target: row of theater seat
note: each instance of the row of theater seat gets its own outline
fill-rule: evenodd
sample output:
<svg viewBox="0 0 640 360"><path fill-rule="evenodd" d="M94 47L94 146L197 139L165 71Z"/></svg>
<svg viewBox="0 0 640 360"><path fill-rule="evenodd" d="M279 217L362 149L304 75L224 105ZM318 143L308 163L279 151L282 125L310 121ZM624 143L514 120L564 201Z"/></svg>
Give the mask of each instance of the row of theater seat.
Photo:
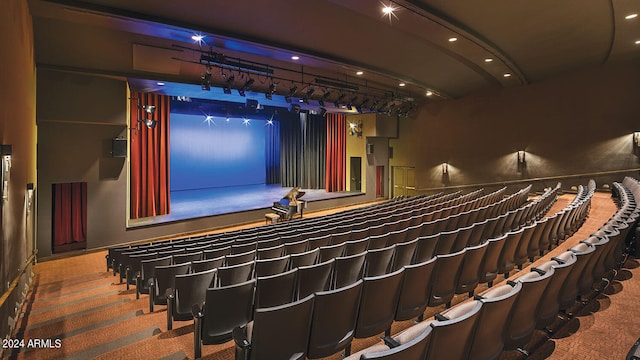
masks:
<svg viewBox="0 0 640 360"><path fill-rule="evenodd" d="M112 259L114 274L116 270L115 264L117 261L121 278L128 278L127 285L133 282L135 278L131 273L135 274L141 271L140 265L143 260L170 255L174 255L174 263L216 258L221 256L236 255L240 258L246 258L251 250L265 243L264 241L223 246L224 247L210 248L215 245L222 245L208 241L196 243L174 243L169 246L165 244L133 248L123 248L111 249L108 257ZM391 225L399 225L383 223L378 225L378 234L373 234L374 227L360 229L334 234L327 233L321 236L309 238L310 244L306 245L306 239L280 245L285 247L284 252L290 254L304 251L306 246L311 249L331 243L335 244L352 239L352 242L365 240L361 238L370 235L369 244L375 239L378 244L369 248L378 248L391 244L405 241L407 236L411 237L415 235L428 234L433 231L426 222L410 228L404 228L386 233L381 232L386 228L390 230L396 229ZM270 239L267 244L271 247L262 248L262 253L274 253L279 250L277 243L281 241L287 241L285 236L281 236L276 239ZM296 240L305 234L298 234L296 238L290 240ZM473 230L470 226L464 230ZM236 253L240 251L247 251L247 253ZM260 252L256 255L261 258ZM240 263L235 261L230 264ZM454 230L451 234L457 234ZM468 236L472 232L467 231ZM348 252L353 253L358 251Z"/></svg>
<svg viewBox="0 0 640 360"><path fill-rule="evenodd" d="M413 266L407 265L398 270L398 263L392 270L393 272L364 278L364 291L358 303L358 297L347 299L344 294L349 293L353 296L352 285L358 282L345 283L344 287L336 286L326 294L322 291L316 293L316 301L327 301L340 298L340 301L332 300L333 304L340 304L339 312L335 307L331 308L332 313L324 313L320 316L313 315L312 328L310 335L309 358L328 356L350 345L350 337L344 334L353 333L355 337L368 337L389 329L393 320L400 321L420 316L428 306L436 306L448 302L455 293L472 292L478 283L479 271L478 265L483 259L484 251L467 248L455 254L439 255L428 261ZM209 325L204 325L197 319L196 324L196 345L200 335L212 331L215 321L209 320ZM214 308L220 308L220 303L213 299L205 300L205 306L217 316L230 316L229 311L219 315ZM331 318L331 325L323 324L321 319ZM207 310L193 315L206 318ZM209 288L207 294L225 291ZM488 243L486 242L477 248L486 250ZM202 340L206 345L210 339L203 335ZM218 326L213 332L219 334L223 330ZM260 298L260 285L255 298ZM300 299L309 293L300 294L296 299ZM316 304L320 310L328 307ZM245 309L238 314L245 314L249 312ZM260 310L263 306L257 306L256 311ZM199 354L198 347L195 354ZM506 236L500 240L506 240Z"/></svg>
<svg viewBox="0 0 640 360"><path fill-rule="evenodd" d="M567 312L578 303L602 290L609 280L603 275L614 273L624 260L625 240L631 229L636 226L639 214L633 193L616 182L614 185L622 195L621 205L617 213L596 232L567 251L536 267L530 272L520 276L504 285L491 289L470 301L462 303L438 315L432 320L422 322L391 338L387 338L384 344L378 344L352 355L349 359L431 359L444 357L454 359L496 359L503 350L522 349L531 339L534 329L543 329L551 324L562 310Z"/></svg>
<svg viewBox="0 0 640 360"><path fill-rule="evenodd" d="M217 270L215 271L206 271L202 273L204 274L200 274L197 276L204 278L208 278L206 277L210 276L209 280L210 282L213 278L213 272L214 274ZM387 248L382 248L384 249L379 249L381 250L380 253L384 252L391 254ZM193 264L192 262L191 266L196 265L198 260L193 259ZM171 297L175 297L175 294L167 294L171 300ZM394 248L396 244L394 244L390 247L388 248L395 250ZM282 269L286 269L288 267L286 266L281 266ZM177 312L180 314L184 314L185 312L183 311L181 312ZM185 260L185 258L183 257L181 258L179 257L180 260ZM293 269L295 270L288 271L291 272L296 272L297 270ZM184 319L179 317L183 315L181 315L176 318L177 319ZM360 255L360 257L364 258L364 256ZM176 292L178 290L176 285ZM288 274L284 274L288 276L290 275ZM386 257L390 258L389 255ZM457 253L456 255L459 257L459 256ZM296 254L298 253L294 253L294 255ZM445 254L440 254L443 255ZM256 264L257 266L257 261ZM368 241L370 241L369 239ZM301 248L300 250L302 250ZM464 251L466 251L465 249ZM309 252L308 250L307 252ZM371 253L373 253L372 251ZM289 256L291 256L290 254ZM218 270L220 270L219 268ZM211 290L210 288L209 290ZM184 269L184 266L183 267ZM206 283L206 280L205 281Z"/></svg>
<svg viewBox="0 0 640 360"><path fill-rule="evenodd" d="M468 206L472 204L481 205L498 197L503 190L499 190L493 194L478 198L480 191L457 197L452 198L452 194L440 196L420 197L411 200L393 201L353 211L347 211L335 216L329 216L319 219L290 222L295 225L285 227L264 229L263 227L257 227L250 230L237 231L223 234L211 238L205 237L181 239L172 241L111 248L107 257L107 269L112 268L115 276L116 271L120 272L121 278L126 277L125 272L121 269L122 261L118 256L120 252L126 252L147 250L170 252L185 250L203 250L208 247L222 248L226 244L232 253L241 253L258 246L269 247L275 240L281 243L294 242L302 237L311 238L317 235L326 234L328 229L350 236L365 236L365 231L359 231L363 234L356 235L357 230L364 230L373 234L376 230L381 232L388 227L393 218L406 221L402 224L392 224L401 227L408 225L407 221L410 217L411 222L422 222L422 215L438 218L442 214L462 209L458 205L462 203ZM344 224L337 224L336 218ZM480 201L466 201L470 199L475 199ZM318 228L318 231L311 231Z"/></svg>

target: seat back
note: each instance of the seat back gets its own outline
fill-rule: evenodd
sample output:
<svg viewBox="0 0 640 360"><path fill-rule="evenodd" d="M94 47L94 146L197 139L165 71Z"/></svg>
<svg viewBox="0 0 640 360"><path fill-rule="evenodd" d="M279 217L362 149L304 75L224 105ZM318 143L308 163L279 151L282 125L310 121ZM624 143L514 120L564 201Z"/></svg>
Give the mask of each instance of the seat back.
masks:
<svg viewBox="0 0 640 360"><path fill-rule="evenodd" d="M450 254L436 256L437 259L432 279L429 300L429 306L437 306L443 304L449 304L454 295L461 268L462 263L466 249L459 252Z"/></svg>
<svg viewBox="0 0 640 360"><path fill-rule="evenodd" d="M460 228L458 232L454 242L451 248L451 252L457 252L463 249L468 246L476 246L474 245L468 245L469 239L473 230L473 224L466 227Z"/></svg>
<svg viewBox="0 0 640 360"><path fill-rule="evenodd" d="M324 262L308 266L302 266L298 267L297 298L301 299L316 292L330 290L332 276L335 259L331 259Z"/></svg>
<svg viewBox="0 0 640 360"><path fill-rule="evenodd" d="M482 307L478 316L477 325L473 335L468 358L471 359L497 359L504 346L504 340L506 333L506 326L514 303L522 287L522 283L517 283L513 286L509 285L502 285L491 289L475 298L482 303Z"/></svg>
<svg viewBox="0 0 640 360"><path fill-rule="evenodd" d="M435 255L439 255L450 254L453 244L454 243L458 233L458 229L447 231L441 232L436 246Z"/></svg>
<svg viewBox="0 0 640 360"><path fill-rule="evenodd" d="M248 281L232 285L212 288L207 288L205 299L203 310L204 310L203 326L201 334L203 344L217 344L226 342L231 339L232 332L235 327L244 326L252 319L253 313L254 293L256 280Z"/></svg>
<svg viewBox="0 0 640 360"><path fill-rule="evenodd" d="M167 266L171 264L172 258L171 256L167 256L160 258L156 258L145 260L140 260L140 276L141 280L139 283L141 288L137 290L141 293L148 293L149 289L149 282L155 275L155 270L156 266Z"/></svg>
<svg viewBox="0 0 640 360"><path fill-rule="evenodd" d="M504 246L507 236L506 234L499 237L488 239L488 247L480 267L479 279L480 283L491 282L497 277L498 271L498 261L501 253Z"/></svg>
<svg viewBox="0 0 640 360"><path fill-rule="evenodd" d="M349 255L359 254L367 250L369 239L367 238L362 238L364 239L350 240L345 243L346 244L345 251L345 256L351 256Z"/></svg>
<svg viewBox="0 0 640 360"><path fill-rule="evenodd" d="M202 272L179 275L175 275L175 285L174 292L175 302L171 312L174 320L186 321L192 319L192 309L193 305L201 305L205 300L206 291L212 284L217 270L213 269Z"/></svg>
<svg viewBox="0 0 640 360"><path fill-rule="evenodd" d="M297 269L292 269L292 270L269 276L261 277L257 277L255 308L261 308L277 306L292 302L294 299L294 294L296 286Z"/></svg>
<svg viewBox="0 0 640 360"><path fill-rule="evenodd" d="M488 242L485 242L476 246L468 247L466 249L460 273L456 287L456 294L469 293L470 297L479 283L480 274L479 271L481 263L488 248Z"/></svg>
<svg viewBox="0 0 640 360"><path fill-rule="evenodd" d="M227 286L248 281L252 278L255 263L254 261L250 261L245 263L229 266L220 267L218 268L216 284L218 286Z"/></svg>
<svg viewBox="0 0 640 360"><path fill-rule="evenodd" d="M192 273L195 273L213 269L217 269L217 268L222 266L224 262L224 256L218 258L212 259L207 259L196 261L191 261L191 269Z"/></svg>
<svg viewBox="0 0 640 360"><path fill-rule="evenodd" d="M320 250L318 247L313 249L302 253L294 254L290 255L289 268L293 269L302 266L309 266L315 264L319 258Z"/></svg>
<svg viewBox="0 0 640 360"><path fill-rule="evenodd" d="M345 286L354 282L361 278L363 271L366 252L361 253L348 256L335 258L335 262L333 276L333 284L332 288L339 288Z"/></svg>
<svg viewBox="0 0 640 360"><path fill-rule="evenodd" d="M404 267L405 272L395 316L395 321L403 321L415 318L423 314L429 302L429 291L431 287L432 277L433 272L437 259L434 257L424 262L412 265L408 265Z"/></svg>
<svg viewBox="0 0 640 360"><path fill-rule="evenodd" d="M284 253L284 245L283 244L270 247L258 248L256 252L256 256L257 260L261 260L281 257Z"/></svg>
<svg viewBox="0 0 640 360"><path fill-rule="evenodd" d="M364 276L368 277L381 275L386 274L391 265L391 261L394 254L396 245L389 246L389 247L371 250L367 250L365 259Z"/></svg>
<svg viewBox="0 0 640 360"><path fill-rule="evenodd" d="M583 273L584 268L586 267L596 249L594 246L588 246L584 244L580 244L569 250L576 256L576 260L560 291L559 298L560 306L560 310L566 310L574 304L579 293L579 280ZM563 259L568 256L565 254L561 254L557 257Z"/></svg>
<svg viewBox="0 0 640 360"><path fill-rule="evenodd" d="M289 263L290 255L270 259L258 260L255 261L255 277L261 277L273 275L282 273L289 268Z"/></svg>
<svg viewBox="0 0 640 360"><path fill-rule="evenodd" d="M210 259L217 258L221 256L231 255L231 246L225 246L223 247L218 247L210 249L205 250L203 251L203 255L204 259Z"/></svg>
<svg viewBox="0 0 640 360"><path fill-rule="evenodd" d="M498 273L504 274L506 279L511 271L515 268L515 253L518 246L523 233L522 229L520 230L507 232L504 246L500 254L498 261Z"/></svg>
<svg viewBox="0 0 640 360"><path fill-rule="evenodd" d="M322 262L342 256L343 256L346 245L345 243L341 243L332 245L320 247L320 262Z"/></svg>
<svg viewBox="0 0 640 360"><path fill-rule="evenodd" d="M430 326L433 328L431 337L432 337L426 359L440 359L444 358L451 359L465 359L468 353L471 337L473 331L482 305L480 301L474 300L474 301L462 303L441 314L448 320L439 320L431 322Z"/></svg>
<svg viewBox="0 0 640 360"><path fill-rule="evenodd" d="M231 266L241 264L255 260L256 254L256 250L252 250L247 252L228 255L225 258L225 262L226 266Z"/></svg>
<svg viewBox="0 0 640 360"><path fill-rule="evenodd" d="M306 251L310 242L306 239L304 239L294 242L284 243L285 250L285 254L289 255L292 254L302 253Z"/></svg>
<svg viewBox="0 0 640 360"><path fill-rule="evenodd" d="M254 315L254 320L252 324L250 338L251 347L249 359L255 360L260 359L304 359L307 353L307 348L310 330L312 311L315 297L311 295L296 302L275 307L256 309Z"/></svg>
<svg viewBox="0 0 640 360"><path fill-rule="evenodd" d="M529 245L536 227L536 223L528 226L524 226L522 229L522 234L519 241L518 245L515 251L514 260L515 264L521 269L523 264L525 264L529 258L528 253Z"/></svg>
<svg viewBox="0 0 640 360"><path fill-rule="evenodd" d="M417 247L415 251L415 256L413 260L414 263L420 263L428 260L434 257L439 235L440 234L433 234L431 235L421 236L417 238Z"/></svg>
<svg viewBox="0 0 640 360"><path fill-rule="evenodd" d="M546 262L536 268L547 272L552 266L554 273L541 299L536 315L536 327L540 329L552 324L556 317L560 309L559 294L564 283L577 259L575 255L571 252L564 252L568 259L553 258L553 260Z"/></svg>
<svg viewBox="0 0 640 360"><path fill-rule="evenodd" d="M317 292L314 306L308 350L308 357L312 359L326 357L334 354L344 349L349 346L354 336L363 283L363 280L359 280L354 283L338 289Z"/></svg>
<svg viewBox="0 0 640 360"><path fill-rule="evenodd" d="M203 253L202 251L198 251L196 252L187 253L181 254L177 254L173 255L173 264L189 263L193 261L197 261L202 260Z"/></svg>
<svg viewBox="0 0 640 360"><path fill-rule="evenodd" d="M404 269L400 269L392 273L371 277L365 277L364 280L355 332L355 338L366 338L389 330L394 319L399 296Z"/></svg>
<svg viewBox="0 0 640 360"><path fill-rule="evenodd" d="M432 328L429 327L412 339L394 348L387 350L376 352L366 352L361 355L361 360L395 360L418 359L425 359L431 340Z"/></svg>
<svg viewBox="0 0 640 360"><path fill-rule="evenodd" d="M326 234L309 238L309 244L308 248L311 250L324 246L330 245L331 243L331 233Z"/></svg>
<svg viewBox="0 0 640 360"><path fill-rule="evenodd" d="M522 289L514 304L507 327L507 335L505 338L505 349L514 350L527 344L531 338L536 326L536 314L540 300L554 272L553 267L546 272L542 274L536 271L532 271L516 278L513 282L518 282L522 284Z"/></svg>
<svg viewBox="0 0 640 360"><path fill-rule="evenodd" d="M157 265L155 268L154 282L155 288L155 292L154 303L157 304L165 305L167 300L165 294L166 290L170 288L175 288L175 279L176 275L183 275L189 273L190 263L182 263L184 264L169 265L163 266Z"/></svg>
<svg viewBox="0 0 640 360"><path fill-rule="evenodd" d="M397 270L407 265L411 264L412 260L414 256L418 241L419 240L415 239L414 240L395 244L396 247L394 255L392 264L391 271Z"/></svg>

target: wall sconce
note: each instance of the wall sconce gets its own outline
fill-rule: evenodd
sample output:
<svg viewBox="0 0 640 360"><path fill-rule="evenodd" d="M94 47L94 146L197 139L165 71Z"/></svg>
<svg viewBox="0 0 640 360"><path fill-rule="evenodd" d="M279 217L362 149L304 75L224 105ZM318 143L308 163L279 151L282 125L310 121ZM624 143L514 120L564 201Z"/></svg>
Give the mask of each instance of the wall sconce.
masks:
<svg viewBox="0 0 640 360"><path fill-rule="evenodd" d="M444 162L443 164L442 162L442 173L443 175L447 175L448 173L448 163Z"/></svg>
<svg viewBox="0 0 640 360"><path fill-rule="evenodd" d="M12 154L12 145L6 145L2 144L4 145L0 145L0 157L1 165L0 178L1 176L0 187L1 187L0 192L2 200L8 199L8 191L9 187L10 173Z"/></svg>
<svg viewBox="0 0 640 360"><path fill-rule="evenodd" d="M33 202L34 188L34 184L32 183L27 183L26 187L27 191L27 213L30 213Z"/></svg>
<svg viewBox="0 0 640 360"><path fill-rule="evenodd" d="M522 172L525 169L526 165L526 152L523 150L519 150L521 151L517 151L517 170L518 172Z"/></svg>
<svg viewBox="0 0 640 360"><path fill-rule="evenodd" d="M362 136L362 121L358 121L357 123L351 122L348 124L349 128L349 134L352 136L356 135L359 138L363 137Z"/></svg>
<svg viewBox="0 0 640 360"><path fill-rule="evenodd" d="M640 155L640 131L637 131L633 133L633 153L636 155Z"/></svg>

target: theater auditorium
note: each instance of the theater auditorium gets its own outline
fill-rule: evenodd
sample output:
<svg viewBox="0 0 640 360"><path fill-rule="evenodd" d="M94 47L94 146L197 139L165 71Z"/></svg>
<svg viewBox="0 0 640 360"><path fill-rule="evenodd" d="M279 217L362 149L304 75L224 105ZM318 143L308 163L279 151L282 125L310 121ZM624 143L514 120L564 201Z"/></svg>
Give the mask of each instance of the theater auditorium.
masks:
<svg viewBox="0 0 640 360"><path fill-rule="evenodd" d="M640 354L638 217L640 202L640 2L615 0L566 1L320 0L182 0L3 0L0 4L0 328L2 359L335 359L630 359Z"/></svg>

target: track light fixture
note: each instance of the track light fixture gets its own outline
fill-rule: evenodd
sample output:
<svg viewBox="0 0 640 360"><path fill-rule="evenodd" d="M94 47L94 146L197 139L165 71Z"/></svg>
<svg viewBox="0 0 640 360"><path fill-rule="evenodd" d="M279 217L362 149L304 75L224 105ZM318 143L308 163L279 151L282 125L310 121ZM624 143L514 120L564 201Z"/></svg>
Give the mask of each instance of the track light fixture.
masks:
<svg viewBox="0 0 640 360"><path fill-rule="evenodd" d="M231 94L231 86L233 83L235 79L235 77L233 73L231 73L228 77L227 75L223 73L223 78L226 77L226 81L224 86L223 88L223 92L226 94Z"/></svg>
<svg viewBox="0 0 640 360"><path fill-rule="evenodd" d="M343 94L340 94L338 98L335 100L334 105L335 107L339 107L340 106L340 102L346 97L346 94L342 93Z"/></svg>
<svg viewBox="0 0 640 360"><path fill-rule="evenodd" d="M211 70L211 66L207 65L205 73L201 76L201 89L204 91L210 91L212 74Z"/></svg>
<svg viewBox="0 0 640 360"><path fill-rule="evenodd" d="M268 100L272 100L273 94L277 93L276 92L276 83L274 83L272 82L267 91L265 94L265 96Z"/></svg>

